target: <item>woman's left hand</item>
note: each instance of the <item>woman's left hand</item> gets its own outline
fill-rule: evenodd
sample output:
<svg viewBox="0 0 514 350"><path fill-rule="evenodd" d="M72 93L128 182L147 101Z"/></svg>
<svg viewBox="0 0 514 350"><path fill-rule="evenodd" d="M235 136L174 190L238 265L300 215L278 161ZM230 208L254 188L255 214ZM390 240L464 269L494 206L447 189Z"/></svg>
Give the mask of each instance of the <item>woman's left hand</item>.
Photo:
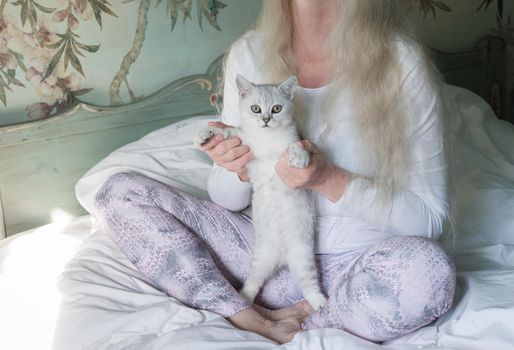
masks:
<svg viewBox="0 0 514 350"><path fill-rule="evenodd" d="M310 153L310 158L308 166L301 169L293 167L289 163L287 150L283 153L275 167L277 174L288 187L294 189L310 189L318 192L333 201L337 201L342 195L348 184L351 175L346 171L331 164L326 157L316 145L307 140L298 141L298 145Z"/></svg>

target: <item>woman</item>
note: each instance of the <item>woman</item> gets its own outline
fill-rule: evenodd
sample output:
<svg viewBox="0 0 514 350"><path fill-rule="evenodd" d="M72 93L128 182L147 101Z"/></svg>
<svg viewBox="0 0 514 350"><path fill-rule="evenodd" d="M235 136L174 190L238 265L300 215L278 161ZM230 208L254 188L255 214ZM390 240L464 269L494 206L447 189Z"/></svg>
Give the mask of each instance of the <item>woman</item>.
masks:
<svg viewBox="0 0 514 350"><path fill-rule="evenodd" d="M327 305L313 313L286 268L282 269L268 281L253 305L249 305L237 292L247 276L251 255L253 233L250 218L237 212L247 207L250 201L251 185L247 183L246 165L252 158L251 150L237 138L211 140L204 148L215 164L209 179L208 187L212 202L198 199L135 173L118 173L109 178L97 195L97 216L107 232L134 264L161 288L187 305L216 312L226 317L237 327L255 332L281 343L289 341L302 328L336 327L372 341L381 342L406 334L433 321L451 307L455 286L455 270L452 261L434 241L441 235L448 213L447 165L441 103L430 67L418 46L407 33L400 0L269 0L263 2L263 11L257 29L246 34L232 46L226 62L222 124L238 125L239 120L235 76L239 73L255 83L280 82L295 73L300 84L295 99L298 122L306 139L301 145L312 154L310 166L302 170L289 167L285 153L276 166L277 173L288 187L314 190L318 209L316 255L322 287L328 298Z"/></svg>

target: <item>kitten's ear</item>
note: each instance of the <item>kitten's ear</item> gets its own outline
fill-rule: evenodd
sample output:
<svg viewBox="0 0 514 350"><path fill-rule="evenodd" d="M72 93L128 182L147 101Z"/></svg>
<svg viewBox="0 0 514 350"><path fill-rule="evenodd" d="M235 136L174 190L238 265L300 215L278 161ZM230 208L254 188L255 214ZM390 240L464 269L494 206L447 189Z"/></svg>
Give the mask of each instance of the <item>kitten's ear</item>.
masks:
<svg viewBox="0 0 514 350"><path fill-rule="evenodd" d="M284 82L278 86L279 90L279 91L284 94L292 101L294 97L294 93L297 86L297 80L296 76L292 76Z"/></svg>
<svg viewBox="0 0 514 350"><path fill-rule="evenodd" d="M238 73L236 79L236 83L239 93L240 97L244 98L255 86L255 85L246 79L246 78L239 74Z"/></svg>

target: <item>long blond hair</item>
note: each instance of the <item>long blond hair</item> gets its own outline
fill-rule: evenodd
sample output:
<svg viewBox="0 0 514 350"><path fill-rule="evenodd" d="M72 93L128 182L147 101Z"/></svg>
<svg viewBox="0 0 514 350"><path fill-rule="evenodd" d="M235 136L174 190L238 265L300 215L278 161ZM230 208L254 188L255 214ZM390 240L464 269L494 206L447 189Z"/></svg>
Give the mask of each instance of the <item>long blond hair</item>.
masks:
<svg viewBox="0 0 514 350"><path fill-rule="evenodd" d="M329 134L341 116L334 109L338 91L342 85L351 93L352 109L355 114L352 118L353 126L366 143L362 157L366 160L367 172L377 187L377 199L386 203L403 184L409 159L410 148L406 135L407 120L402 99L401 82L401 67L397 53L396 41L400 35L414 45L418 45L406 16L410 1L402 0L336 0L336 22L327 41L331 60L331 88L327 100L327 108L332 108L329 113L324 113L325 135ZM295 64L292 52L293 33L291 0L264 0L261 14L257 23L257 29L263 40L263 66L259 67L269 82L280 82L295 73ZM424 55L426 74L437 92L438 77L429 59ZM300 129L303 127L303 120L299 120ZM425 52L418 46L420 52Z"/></svg>

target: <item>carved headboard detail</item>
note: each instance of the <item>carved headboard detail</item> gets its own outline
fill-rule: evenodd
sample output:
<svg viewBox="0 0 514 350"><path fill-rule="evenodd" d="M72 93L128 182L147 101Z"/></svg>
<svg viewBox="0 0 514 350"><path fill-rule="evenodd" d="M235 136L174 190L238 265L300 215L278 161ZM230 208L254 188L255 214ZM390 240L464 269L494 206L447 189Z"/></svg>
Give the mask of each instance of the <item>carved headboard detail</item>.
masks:
<svg viewBox="0 0 514 350"><path fill-rule="evenodd" d="M0 218L0 240L3 232L7 236L51 222L53 212L59 209L76 216L86 214L75 198L74 187L77 181L93 166L115 149L138 139L152 131L191 116L216 114L216 109L210 101L219 84L222 59L221 55L213 61L205 73L192 75L177 80L136 102L124 105L111 107L100 107L77 101L68 109L60 114L47 119L8 126L0 127L0 215L3 204L3 214Z"/></svg>
<svg viewBox="0 0 514 350"><path fill-rule="evenodd" d="M507 47L505 42L501 37L493 36L487 36L478 42L475 49L461 52L451 53L446 53L435 50L431 50L432 56L436 64L448 83L454 85L466 88L474 92L479 95L491 105L497 116L501 119L506 119L507 115Z"/></svg>

